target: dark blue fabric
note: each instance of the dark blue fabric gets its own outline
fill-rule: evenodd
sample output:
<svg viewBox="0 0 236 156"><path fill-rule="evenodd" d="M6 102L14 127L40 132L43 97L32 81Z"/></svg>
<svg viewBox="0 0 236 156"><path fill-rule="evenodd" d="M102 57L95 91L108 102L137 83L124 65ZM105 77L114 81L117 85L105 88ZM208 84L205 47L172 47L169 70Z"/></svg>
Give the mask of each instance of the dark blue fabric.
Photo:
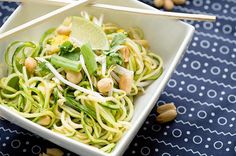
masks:
<svg viewBox="0 0 236 156"><path fill-rule="evenodd" d="M148 117L137 135L124 155L128 156L133 155L137 156L141 155L170 156L189 156L193 155L212 156L236 156L236 0L189 0L185 6L179 6L175 7L175 11L193 13L205 13L217 15L218 19L215 23L203 22L196 22L186 21L196 27L196 31L192 42L185 56L172 77L157 103L157 105L167 102L173 102L177 105L177 110L179 114L175 121L169 124L160 126L155 121L155 106L152 112ZM0 120L0 155L9 155L13 156L18 155L36 155L49 147L59 147L5 120ZM17 5L14 3L6 3L0 2L0 26L4 22ZM65 153L65 155L76 155L72 153L61 148ZM143 0L143 2L152 5L152 0Z"/></svg>

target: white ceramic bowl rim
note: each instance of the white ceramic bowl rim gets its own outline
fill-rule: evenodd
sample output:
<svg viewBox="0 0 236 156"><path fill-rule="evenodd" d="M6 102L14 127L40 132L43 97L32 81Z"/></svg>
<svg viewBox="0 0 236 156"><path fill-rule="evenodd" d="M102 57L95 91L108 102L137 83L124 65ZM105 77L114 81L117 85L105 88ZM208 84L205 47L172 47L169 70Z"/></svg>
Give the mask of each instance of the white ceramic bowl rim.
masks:
<svg viewBox="0 0 236 156"><path fill-rule="evenodd" d="M80 154L85 154L86 152L90 153L94 155L122 155L136 134L155 104L155 102L160 95L175 69L178 63L181 59L188 45L191 40L194 30L194 28L188 24L178 21L179 22L174 21L179 25L186 28L186 32L184 38L179 46L175 52L174 58L169 65L167 70L165 68L165 74L162 75L159 81L161 82L155 92L153 92L151 98L145 103L146 107L143 108L141 113L135 118L135 122L131 128L126 133L116 146L112 153L105 153L98 149L93 147L74 140L64 136L60 134L55 133L24 118L15 113L10 109L6 106L0 105L0 114L5 118L14 123L21 126L23 125L26 129L31 131L42 136L55 143L61 146L65 146L65 143L70 143L70 147L65 147L70 149L79 147L81 151ZM15 19L15 18L21 10L23 6L17 7L17 9L6 22L0 30L0 32L6 31L10 25ZM150 9L155 9L142 3L135 0L129 0L129 3L135 6L140 7L144 7ZM116 2L112 1L115 3L122 3L117 1Z"/></svg>

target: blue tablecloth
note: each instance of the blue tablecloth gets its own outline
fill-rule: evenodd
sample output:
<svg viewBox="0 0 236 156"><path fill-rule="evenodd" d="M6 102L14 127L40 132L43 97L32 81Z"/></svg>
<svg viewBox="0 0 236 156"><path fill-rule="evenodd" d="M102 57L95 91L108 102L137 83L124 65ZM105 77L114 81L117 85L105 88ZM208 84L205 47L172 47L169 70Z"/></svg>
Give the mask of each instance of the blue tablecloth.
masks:
<svg viewBox="0 0 236 156"><path fill-rule="evenodd" d="M128 149L125 155L130 156L148 155L169 156L189 156L193 155L208 156L236 156L236 0L189 0L185 6L179 6L175 7L175 11L192 13L205 13L217 15L218 19L215 23L205 22L188 22L196 27L196 32L192 42L185 56L172 77L157 103L157 105L167 102L173 102L177 105L178 116L175 121L169 124L161 126L155 122L155 106L152 112L148 117ZM0 119L0 154L5 156L9 155L13 156L18 155L37 155L49 147L56 147L62 149L67 156L74 154L59 147L5 120ZM15 3L0 2L0 26L4 22L17 6ZM142 1L151 5L153 4L152 0L144 0Z"/></svg>

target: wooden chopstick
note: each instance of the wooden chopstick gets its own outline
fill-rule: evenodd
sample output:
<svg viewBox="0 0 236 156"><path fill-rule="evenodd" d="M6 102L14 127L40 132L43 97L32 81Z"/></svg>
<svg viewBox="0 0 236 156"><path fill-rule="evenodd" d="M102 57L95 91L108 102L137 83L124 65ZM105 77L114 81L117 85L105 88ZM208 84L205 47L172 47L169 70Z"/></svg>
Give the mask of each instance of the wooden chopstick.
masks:
<svg viewBox="0 0 236 156"><path fill-rule="evenodd" d="M30 2L31 3L45 4L48 5L60 6L64 6L71 3L75 2L75 0L0 0L1 1L15 2L28 3Z"/></svg>
<svg viewBox="0 0 236 156"><path fill-rule="evenodd" d="M137 8L128 7L111 5L107 4L91 3L90 2L89 6L103 9L107 9L116 11L120 11L132 13L150 15L156 15L162 17L174 19L196 20L199 21L215 21L217 16L198 14L180 13L175 12L171 12L154 10L141 9ZM53 5L62 6L75 2L74 0L10 0L10 1L27 2L37 3Z"/></svg>
<svg viewBox="0 0 236 156"><path fill-rule="evenodd" d="M35 19L19 26L1 34L0 35L0 40L15 33L20 31L25 30L37 24L39 24L46 20L51 18L64 12L68 10L78 6L82 4L86 5L86 4L92 7L100 8L104 9L108 9L116 11L121 11L139 14L151 15L155 15L163 17L171 18L176 19L200 20L209 21L214 21L216 20L216 16L207 15L191 14L181 13L167 12L155 10L151 10L134 8L129 7L119 6L104 4L100 4L94 3L94 0L81 0L77 1L69 0L65 1L61 0L8 0L10 1L25 2L29 2L45 4L58 5L63 6L63 7Z"/></svg>
<svg viewBox="0 0 236 156"><path fill-rule="evenodd" d="M92 7L96 7L99 8L112 10L116 11L120 11L134 13L140 14L153 15L175 19L195 20L202 21L214 21L216 20L216 16L209 15L197 14L179 13L175 12L159 11L155 10L151 10L135 8L127 7L123 6L119 6L103 4L99 4L93 3L95 4L88 4L92 6Z"/></svg>
<svg viewBox="0 0 236 156"><path fill-rule="evenodd" d="M50 19L55 16L61 14L66 11L76 7L83 4L85 5L86 4L91 1L87 0L79 0L81 1L76 1L63 7L49 13L38 18L34 19L33 20L21 25L6 32L0 34L0 40L17 32L28 29L33 26L41 23L49 19Z"/></svg>

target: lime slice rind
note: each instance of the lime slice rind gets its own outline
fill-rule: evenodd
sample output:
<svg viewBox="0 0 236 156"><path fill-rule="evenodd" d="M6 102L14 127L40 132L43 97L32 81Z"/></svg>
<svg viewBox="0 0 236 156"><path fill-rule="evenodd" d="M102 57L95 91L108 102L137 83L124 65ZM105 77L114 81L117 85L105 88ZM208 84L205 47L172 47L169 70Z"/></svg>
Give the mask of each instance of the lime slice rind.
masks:
<svg viewBox="0 0 236 156"><path fill-rule="evenodd" d="M93 50L109 50L109 42L105 33L102 28L92 22L80 17L75 16L72 20L72 26L71 37L75 39L79 42L83 44L89 43L91 46Z"/></svg>

